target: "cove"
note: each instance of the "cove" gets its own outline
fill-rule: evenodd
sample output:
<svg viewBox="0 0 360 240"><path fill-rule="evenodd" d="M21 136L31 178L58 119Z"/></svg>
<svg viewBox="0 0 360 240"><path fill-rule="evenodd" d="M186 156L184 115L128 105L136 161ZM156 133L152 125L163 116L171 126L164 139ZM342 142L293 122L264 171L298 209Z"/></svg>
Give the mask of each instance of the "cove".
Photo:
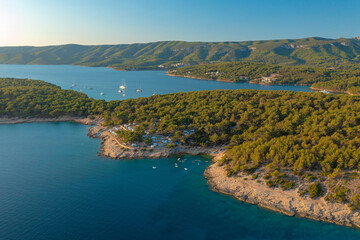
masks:
<svg viewBox="0 0 360 240"><path fill-rule="evenodd" d="M185 156L186 161L177 168L173 167L177 158L132 160L117 160L107 159L97 156L101 140L87 137L87 126L73 123L63 122L61 123L37 123L6 125L0 125L0 239L158 239L315 239L360 239L360 232L354 229L304 219L289 217L237 201L231 197L210 191L202 174L210 162L205 158Z"/></svg>
<svg viewBox="0 0 360 240"><path fill-rule="evenodd" d="M96 99L114 100L118 100L130 98L147 97L156 94L163 94L181 92L222 89L245 89L268 90L312 91L309 86L279 85L265 85L251 84L247 82L237 83L232 83L176 77L167 76L165 71L116 71L112 69L101 67L88 67L61 65L12 65L0 64L0 77L4 77L27 78L46 81L60 86L64 89L72 89L86 93L87 95ZM122 93L118 93L119 87L125 79L127 87L124 97ZM136 90L140 88L143 90L140 94Z"/></svg>

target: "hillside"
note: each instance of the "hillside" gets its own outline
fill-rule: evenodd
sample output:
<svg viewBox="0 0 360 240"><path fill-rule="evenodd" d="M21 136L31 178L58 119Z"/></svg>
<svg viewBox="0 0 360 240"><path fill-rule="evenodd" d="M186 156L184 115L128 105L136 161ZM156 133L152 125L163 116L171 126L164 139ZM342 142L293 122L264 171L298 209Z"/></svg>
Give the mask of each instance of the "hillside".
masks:
<svg viewBox="0 0 360 240"><path fill-rule="evenodd" d="M83 116L87 116L91 114L99 114L104 107L104 101L89 98L86 94L70 90L64 90L55 85L38 80L6 78L0 78L0 118L13 118L15 117L26 118L30 117L35 118L39 117L44 118L50 118L66 116L78 117Z"/></svg>
<svg viewBox="0 0 360 240"><path fill-rule="evenodd" d="M332 91L333 92L344 92L352 94L360 94L360 70L350 69L345 70L339 69L332 69L317 67L293 66L286 66L263 63L243 62L233 62L206 64L202 64L174 69L168 71L169 75L176 76L180 76L203 79L214 80L220 80L233 82L250 81L251 83L270 84L297 84L310 85L315 89Z"/></svg>
<svg viewBox="0 0 360 240"><path fill-rule="evenodd" d="M164 147L173 148L180 146L193 147L211 147L216 146L227 149L224 156L220 161L228 178L235 178L246 175L246 179L250 178L257 181L263 181L269 188L280 188L284 190L296 189L298 197L320 198L329 203L347 204L356 215L360 208L359 174L360 164L360 140L359 136L360 112L360 98L346 95L328 95L317 93L310 93L283 91L219 90L157 95L151 97L107 102L89 98L84 94L69 90L64 90L54 85L43 82L24 79L0 79L0 117L48 117L102 115L104 127L136 125L134 131L117 129L120 138L132 138L136 141L151 144L144 134L154 134L171 138L175 143ZM153 151L145 149L135 151Z"/></svg>
<svg viewBox="0 0 360 240"><path fill-rule="evenodd" d="M159 69L158 65L164 65L164 67L169 67L178 63L183 64L196 64L204 62L248 61L287 65L307 65L329 67L343 67L348 65L352 66L360 62L360 38L341 39L327 39L316 37L311 38L257 41L231 42L198 42L168 41L149 43L91 46L70 44L57 46L35 47L0 47L0 63L5 64L69 64L89 66L106 66L121 69Z"/></svg>

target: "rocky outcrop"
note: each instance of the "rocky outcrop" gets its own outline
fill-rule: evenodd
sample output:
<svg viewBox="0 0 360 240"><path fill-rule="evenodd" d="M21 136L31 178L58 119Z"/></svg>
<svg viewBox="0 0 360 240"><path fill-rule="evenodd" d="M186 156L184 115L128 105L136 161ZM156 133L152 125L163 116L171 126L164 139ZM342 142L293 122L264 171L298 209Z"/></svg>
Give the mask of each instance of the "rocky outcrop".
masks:
<svg viewBox="0 0 360 240"><path fill-rule="evenodd" d="M306 196L304 197L299 196L298 191L295 189L285 191L278 188L269 188L263 180L251 180L247 178L249 176L231 177L227 177L225 168L218 165L217 161L221 159L226 151L221 151L221 147L208 148L179 146L173 149L166 148L166 147L143 151L136 149L127 149L121 146L110 133L100 125L92 127L89 131L89 136L98 137L102 138L101 155L111 158L120 159L157 158L167 157L178 154L190 154L192 155L205 154L212 156L215 163L208 167L204 173L212 190L231 195L244 202L257 205L270 210L282 213L289 216L298 216L321 221L352 227L360 228L360 211L351 211L347 205L343 204L326 202L324 198L312 199Z"/></svg>
<svg viewBox="0 0 360 240"><path fill-rule="evenodd" d="M213 190L226 194L231 195L244 202L257 205L261 207L285 214L289 216L298 216L321 221L352 227L360 228L360 215L359 211L352 212L345 204L332 203L326 202L324 198L312 199L308 197L300 197L296 189L284 191L278 188L268 188L263 180L251 180L244 177L227 177L224 167L220 166L216 163L214 163L206 169L204 174L207 179L209 184Z"/></svg>
<svg viewBox="0 0 360 240"><path fill-rule="evenodd" d="M88 136L93 137L100 138L103 140L101 144L101 151L99 154L103 156L108 158L119 159L134 159L151 158L155 159L160 158L165 158L174 155L186 154L193 155L208 155L214 157L218 155L221 151L222 146L214 147L194 147L184 146L180 145L173 148L163 147L159 147L152 149L147 149L135 148L128 146L123 145L123 143L119 142L107 129L103 127L98 122L98 125L91 127L89 130Z"/></svg>

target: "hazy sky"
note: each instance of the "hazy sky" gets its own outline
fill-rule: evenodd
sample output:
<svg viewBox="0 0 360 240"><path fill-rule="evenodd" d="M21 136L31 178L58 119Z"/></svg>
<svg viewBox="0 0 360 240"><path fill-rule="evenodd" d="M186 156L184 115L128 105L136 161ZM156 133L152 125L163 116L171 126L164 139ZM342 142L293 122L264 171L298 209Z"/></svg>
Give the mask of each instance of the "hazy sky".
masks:
<svg viewBox="0 0 360 240"><path fill-rule="evenodd" d="M52 0L0 0L0 46L35 45L51 45L71 43L86 44L110 44L174 40L197 41L235 41L308 37L317 36L332 38L345 37L352 37L360 35L360 0L175 0Z"/></svg>

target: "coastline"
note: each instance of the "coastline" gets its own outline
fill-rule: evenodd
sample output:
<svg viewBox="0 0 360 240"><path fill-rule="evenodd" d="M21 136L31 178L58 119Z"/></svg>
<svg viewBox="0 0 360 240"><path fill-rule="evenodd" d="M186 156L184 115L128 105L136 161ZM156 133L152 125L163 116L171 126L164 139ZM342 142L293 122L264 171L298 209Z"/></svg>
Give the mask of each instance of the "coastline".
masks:
<svg viewBox="0 0 360 240"><path fill-rule="evenodd" d="M352 95L352 96L356 94L353 94L347 91L340 91L336 90L324 89L314 87L310 87L311 90L318 91L327 91L331 93L338 94L345 94Z"/></svg>
<svg viewBox="0 0 360 240"><path fill-rule="evenodd" d="M300 197L296 189L287 190L285 191L278 188L271 188L267 187L264 180L252 180L248 176L232 177L227 177L224 167L220 166L215 158L214 163L207 168L204 173L205 177L208 181L210 188L214 191L233 196L240 201L255 205L272 211L279 212L288 216L294 216L306 218L318 221L326 222L349 227L360 229L360 215L359 211L352 212L345 204L333 203L329 203L322 197L316 199L312 199L307 196L303 197Z"/></svg>
<svg viewBox="0 0 360 240"><path fill-rule="evenodd" d="M167 73L168 76L175 77L180 77L194 79L202 80L215 81L233 83L239 83L237 82L221 79L216 79L216 80L208 78L195 77L186 75L179 75ZM337 94L341 94L356 95L347 91L343 91L333 90L318 88L310 86L310 89L316 91L327 91L331 93ZM258 82L251 80L249 81L241 81L243 82L247 82L251 84L268 85L294 85L296 86L297 84L278 84L266 83ZM308 86L310 85L302 84L298 84L300 86Z"/></svg>
<svg viewBox="0 0 360 240"><path fill-rule="evenodd" d="M102 139L99 155L107 158L116 159L133 159L150 158L154 159L186 154L191 155L204 155L212 157L213 162L204 172L205 177L211 190L217 192L235 197L236 199L246 203L253 204L266 209L284 214L288 216L295 216L360 229L360 212L356 211L352 212L346 204L332 203L327 202L323 197L312 199L307 196L303 197L299 196L297 189L293 189L284 191L279 188L270 188L266 185L264 180L252 180L248 175L243 175L236 177L226 177L226 171L223 166L219 166L218 162L225 153L223 146L213 147L195 147L179 146L172 149L165 147L154 149L151 151L143 151L130 147L124 146L111 135L107 129L101 125L102 120L98 118L94 119L64 116L57 118L0 118L0 124L10 124L40 122L62 122L69 121L91 126L88 133L89 137Z"/></svg>
<svg viewBox="0 0 360 240"><path fill-rule="evenodd" d="M299 196L298 189L284 190L277 188L270 188L266 185L264 180L251 180L247 174L240 177L227 177L224 167L218 165L218 161L223 157L226 151L223 151L223 146L207 148L205 147L192 147L180 146L170 149L165 147L154 149L151 151L143 151L124 146L119 146L120 143L105 129L99 124L90 128L88 136L102 139L100 155L107 158L118 159L164 158L176 155L206 155L212 157L213 163L204 171L204 175L208 182L210 189L223 194L230 195L243 202L256 205L263 208L290 216L294 216L360 229L360 211L351 211L346 204L332 203L327 202L324 197L313 199L307 196L303 197ZM101 131L100 135L96 134Z"/></svg>
<svg viewBox="0 0 360 240"><path fill-rule="evenodd" d="M236 82L224 79L215 79L217 80L208 78L195 77L186 75L179 75L167 73L168 76L174 77L178 77L187 78L200 80L215 81L221 82L236 83Z"/></svg>
<svg viewBox="0 0 360 240"><path fill-rule="evenodd" d="M25 123L29 123L54 122L74 122L85 125L95 125L97 121L86 117L77 117L65 116L61 116L63 117L51 118L5 118L7 117L0 118L0 124L14 124Z"/></svg>
<svg viewBox="0 0 360 240"><path fill-rule="evenodd" d="M131 147L120 142L105 128L98 123L96 126L92 126L89 130L88 136L94 138L101 138L102 140L100 150L100 155L107 158L118 159L135 159L152 158L150 159L164 158L176 155L206 155L212 157L216 157L218 152L220 152L222 148L221 146L215 147L198 147L178 146L174 148L169 148L165 146L152 149L143 150Z"/></svg>

